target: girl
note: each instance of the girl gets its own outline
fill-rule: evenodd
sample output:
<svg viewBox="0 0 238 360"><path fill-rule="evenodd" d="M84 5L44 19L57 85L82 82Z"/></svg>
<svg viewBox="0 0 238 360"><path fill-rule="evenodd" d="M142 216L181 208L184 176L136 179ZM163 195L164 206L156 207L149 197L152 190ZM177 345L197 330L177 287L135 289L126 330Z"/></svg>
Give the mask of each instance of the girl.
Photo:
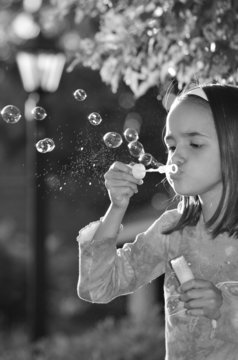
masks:
<svg viewBox="0 0 238 360"><path fill-rule="evenodd" d="M103 218L81 230L78 237L79 247L79 270L78 293L79 297L90 302L106 303L118 296L130 293L165 273L164 292L165 298L166 346L166 360L233 360L238 359L238 188L238 87L211 84L184 92L176 98L167 116L164 140L168 151L167 164L177 164L178 170L176 174L166 173L167 179L176 194L180 195L181 200L177 209L167 211L145 232L138 235L133 243L127 244L121 249L116 250L116 240L120 229L120 225L132 195L137 192L142 181L134 178L128 165L118 162L114 163L105 175L105 182L111 202L110 207ZM195 277L181 285L170 265L170 260L182 255L185 257Z"/></svg>

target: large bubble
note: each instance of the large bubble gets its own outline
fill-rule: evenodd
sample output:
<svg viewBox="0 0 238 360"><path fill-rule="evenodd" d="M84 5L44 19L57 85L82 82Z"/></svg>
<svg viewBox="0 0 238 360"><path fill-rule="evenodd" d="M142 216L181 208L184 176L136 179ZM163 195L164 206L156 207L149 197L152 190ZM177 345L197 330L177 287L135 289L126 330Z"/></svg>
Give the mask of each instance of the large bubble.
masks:
<svg viewBox="0 0 238 360"><path fill-rule="evenodd" d="M119 147L122 143L123 142L122 138L120 134L116 132L108 132L103 136L103 140L106 146L110 148L115 148Z"/></svg>
<svg viewBox="0 0 238 360"><path fill-rule="evenodd" d="M43 120L45 119L47 115L46 111L43 107L39 106L38 106L36 107L32 110L32 112L33 116L35 120Z"/></svg>
<svg viewBox="0 0 238 360"><path fill-rule="evenodd" d="M157 168L161 165L162 165L159 161L152 156L151 163L149 164L153 167Z"/></svg>
<svg viewBox="0 0 238 360"><path fill-rule="evenodd" d="M135 157L139 157L144 153L144 149L143 144L138 141L133 141L129 143L128 144L128 148L131 155Z"/></svg>
<svg viewBox="0 0 238 360"><path fill-rule="evenodd" d="M55 144L53 140L49 138L45 138L40 140L35 144L37 145L35 145L38 152L43 153L51 152L55 147Z"/></svg>
<svg viewBox="0 0 238 360"><path fill-rule="evenodd" d="M16 106L12 105L6 105L1 111L1 115L3 119L6 123L12 124L16 123L21 119L21 115L20 111Z"/></svg>
<svg viewBox="0 0 238 360"><path fill-rule="evenodd" d="M87 98L87 94L86 94L85 90L81 89L76 89L78 90L75 90L73 94L74 98L78 101L83 101Z"/></svg>
<svg viewBox="0 0 238 360"><path fill-rule="evenodd" d="M143 153L139 156L139 160L143 165L147 166L151 164L152 160L152 158L153 158L151 154L147 153Z"/></svg>
<svg viewBox="0 0 238 360"><path fill-rule="evenodd" d="M139 136L137 131L135 129L131 128L127 128L124 132L123 134L126 140L126 141L130 142L138 140Z"/></svg>
<svg viewBox="0 0 238 360"><path fill-rule="evenodd" d="M98 125L102 122L102 118L100 114L96 112L94 112L90 114L89 113L88 118L89 122L93 125Z"/></svg>

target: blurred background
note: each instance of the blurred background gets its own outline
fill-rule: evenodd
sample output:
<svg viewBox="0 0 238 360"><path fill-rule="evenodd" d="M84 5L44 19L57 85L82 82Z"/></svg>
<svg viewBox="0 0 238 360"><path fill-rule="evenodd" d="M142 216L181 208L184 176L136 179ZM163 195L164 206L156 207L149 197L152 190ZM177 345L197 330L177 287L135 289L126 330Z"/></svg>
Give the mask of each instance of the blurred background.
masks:
<svg viewBox="0 0 238 360"><path fill-rule="evenodd" d="M78 272L78 249L76 238L80 229L104 214L109 204L103 176L111 164L117 160L129 163L140 161L129 150L123 132L128 128L136 129L145 152L151 154L156 161L165 162L166 158L162 138L166 112L178 91L189 84L208 81L237 84L237 21L238 15L235 1L144 1L118 1L0 0L0 7L0 200L0 359L66 359L95 360L164 359L164 329L163 276L134 294L116 299L108 304L100 305L87 303L78 298L76 291ZM143 231L166 209L176 206L174 195L160 174L152 173L147 175L139 193L133 197L123 223L125 227L118 240L118 247L133 239L137 233ZM109 132L117 132L123 141L119 147L108 147L102 138ZM100 113L101 121L92 123L87 117L94 112ZM77 98L75 90L85 90L85 98ZM35 145L44 138L51 139L40 147ZM31 111L40 105L42 112L37 114Z"/></svg>

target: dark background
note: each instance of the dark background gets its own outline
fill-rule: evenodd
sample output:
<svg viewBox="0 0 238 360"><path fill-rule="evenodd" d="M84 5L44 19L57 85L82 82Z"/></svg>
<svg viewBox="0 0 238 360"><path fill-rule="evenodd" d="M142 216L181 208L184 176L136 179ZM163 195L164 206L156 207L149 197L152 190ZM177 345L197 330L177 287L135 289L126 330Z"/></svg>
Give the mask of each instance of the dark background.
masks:
<svg viewBox="0 0 238 360"><path fill-rule="evenodd" d="M56 147L52 152L39 155L44 157L45 165L41 172L32 174L33 178L42 178L46 186L43 197L47 200L47 217L46 256L46 311L45 316L46 336L61 332L65 334L83 333L88 329L93 328L97 322L109 317L122 318L128 315L128 297L122 297L106 305L89 304L79 299L76 292L78 269L78 249L76 238L79 230L90 222L96 220L106 212L109 202L105 188L103 175L111 164L116 160L128 162L137 160L129 154L126 141L117 149L108 149L101 138L107 131L117 131L122 135L125 128L125 120L134 114L141 119L140 138L145 150L161 161L165 160L164 148L161 139L166 113L158 99L156 89L151 89L145 96L135 101L131 92L125 85L121 85L117 94L113 94L109 88L102 83L97 72L79 67L69 74L64 71L58 90L52 94L42 94L38 103L47 111L47 136L54 140ZM0 184L1 205L0 210L0 245L1 249L0 276L0 323L4 340L3 346L5 350L29 341L31 329L30 308L30 296L31 288L30 277L33 246L32 240L28 232L27 195L28 188L26 162L27 140L26 131L27 121L24 116L24 104L28 96L23 89L17 68L14 64L10 66L2 65L0 72L0 107L10 104L18 106L23 116L17 124L7 124L1 118L0 125L0 163L1 167ZM136 223L132 232L127 232L121 243L132 240L137 226L139 232L141 224L145 227L164 210L158 206L158 196L167 202L169 194L162 182L163 176L156 174L148 174L139 192L131 201L124 223L128 225ZM86 116L94 110L101 114L103 121L98 127L90 124ZM74 100L73 93L77 88L83 88L87 93L87 98L83 103ZM162 304L163 297L161 279L158 283L158 304ZM33 145L32 152L37 152Z"/></svg>

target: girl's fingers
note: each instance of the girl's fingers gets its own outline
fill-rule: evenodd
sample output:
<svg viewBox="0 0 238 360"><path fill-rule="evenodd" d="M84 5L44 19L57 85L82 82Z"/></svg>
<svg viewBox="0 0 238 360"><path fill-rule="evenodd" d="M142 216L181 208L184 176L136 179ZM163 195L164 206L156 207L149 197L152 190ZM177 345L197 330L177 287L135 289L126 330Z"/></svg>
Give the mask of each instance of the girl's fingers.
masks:
<svg viewBox="0 0 238 360"><path fill-rule="evenodd" d="M104 176L104 179L107 180L122 180L129 181L136 184L140 184L141 182L141 181L135 178L132 174L120 171L109 170Z"/></svg>
<svg viewBox="0 0 238 360"><path fill-rule="evenodd" d="M129 188L133 190L134 191L138 190L137 188L137 184L126 181L118 180L108 181L107 179L105 182L105 185L108 190L112 190L115 189L119 190L119 188Z"/></svg>
<svg viewBox="0 0 238 360"><path fill-rule="evenodd" d="M210 299L214 298L215 294L213 289L207 288L204 288L200 289L195 289L189 290L179 295L180 299L180 300L185 302L194 299L202 299L200 298L206 299Z"/></svg>
<svg viewBox="0 0 238 360"><path fill-rule="evenodd" d="M136 191L135 191L132 189L125 189L124 194L125 195L129 197L133 196Z"/></svg>
<svg viewBox="0 0 238 360"><path fill-rule="evenodd" d="M189 290L185 292L180 295L180 300L183 301L188 301L192 299L195 299L204 297L204 293L205 293L203 290L199 289L193 289Z"/></svg>
<svg viewBox="0 0 238 360"><path fill-rule="evenodd" d="M190 309L186 311L187 314L191 316L204 316L204 310L202 309Z"/></svg>
<svg viewBox="0 0 238 360"><path fill-rule="evenodd" d="M185 303L184 302L184 307L188 309L196 309L200 308L201 309L206 308L210 306L210 300L206 299L198 299L196 300L191 300Z"/></svg>
<svg viewBox="0 0 238 360"><path fill-rule="evenodd" d="M121 187L117 189L117 188L110 189L109 192L112 196L119 195L117 194L125 195L130 194L130 196L138 192L137 188L125 187Z"/></svg>
<svg viewBox="0 0 238 360"><path fill-rule="evenodd" d="M144 182L141 180L136 178L132 175L132 171L130 166L120 162L114 162L104 176L105 181L105 185L108 191L109 196L112 202L116 205L121 206L128 202L130 197L134 195L134 194L138 192L138 186Z"/></svg>
<svg viewBox="0 0 238 360"><path fill-rule="evenodd" d="M109 169L111 170L115 170L125 172L129 174L133 173L132 172L131 167L128 165L121 162L117 162L119 161L115 162L111 165Z"/></svg>
<svg viewBox="0 0 238 360"><path fill-rule="evenodd" d="M181 290L185 292L191 289L197 289L208 288L212 285L211 284L209 281L201 279L194 279L190 280L181 285Z"/></svg>
<svg viewBox="0 0 238 360"><path fill-rule="evenodd" d="M110 194L110 198L113 199L121 201L126 198L129 198L133 196L135 192L131 189L125 188L126 189L122 189L122 191L120 193L116 192L115 193L111 192Z"/></svg>

